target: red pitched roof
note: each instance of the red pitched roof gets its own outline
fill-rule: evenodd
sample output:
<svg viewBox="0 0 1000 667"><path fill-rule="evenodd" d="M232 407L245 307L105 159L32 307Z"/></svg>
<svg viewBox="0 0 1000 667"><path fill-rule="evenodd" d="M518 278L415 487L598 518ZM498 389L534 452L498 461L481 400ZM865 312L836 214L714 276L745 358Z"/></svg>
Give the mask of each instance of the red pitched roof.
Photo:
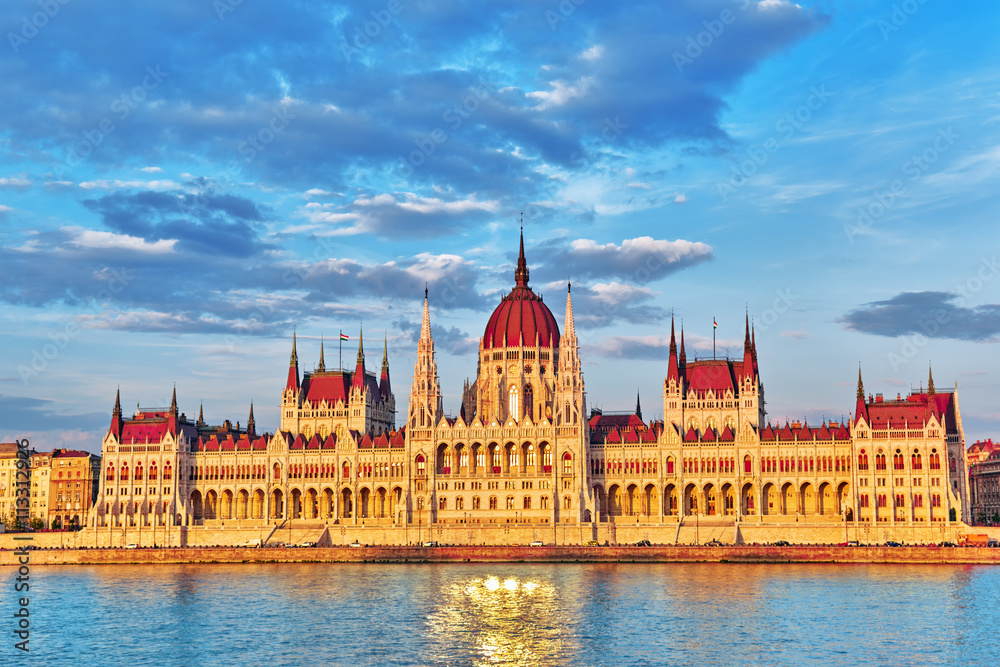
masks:
<svg viewBox="0 0 1000 667"><path fill-rule="evenodd" d="M734 434L730 427L727 425L723 431L719 438L720 442L734 442L735 438Z"/></svg>
<svg viewBox="0 0 1000 667"><path fill-rule="evenodd" d="M735 390L730 363L726 360L700 360L686 365L685 373L689 390L700 396L710 389L714 391L717 396L721 396L727 390Z"/></svg>
<svg viewBox="0 0 1000 667"><path fill-rule="evenodd" d="M683 439L684 442L698 442L698 435L696 431L695 431L693 427L689 427L689 428Z"/></svg>

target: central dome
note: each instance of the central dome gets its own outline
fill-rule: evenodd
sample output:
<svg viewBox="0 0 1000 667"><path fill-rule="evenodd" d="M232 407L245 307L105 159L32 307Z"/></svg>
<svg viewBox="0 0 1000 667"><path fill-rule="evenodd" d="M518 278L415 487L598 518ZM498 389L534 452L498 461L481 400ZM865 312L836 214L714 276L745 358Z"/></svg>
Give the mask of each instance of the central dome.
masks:
<svg viewBox="0 0 1000 667"><path fill-rule="evenodd" d="M522 346L558 348L560 334L555 318L539 296L527 286L529 274L524 254L522 230L519 257L515 274L516 286L510 293L504 296L488 321L484 335L483 344L484 349Z"/></svg>

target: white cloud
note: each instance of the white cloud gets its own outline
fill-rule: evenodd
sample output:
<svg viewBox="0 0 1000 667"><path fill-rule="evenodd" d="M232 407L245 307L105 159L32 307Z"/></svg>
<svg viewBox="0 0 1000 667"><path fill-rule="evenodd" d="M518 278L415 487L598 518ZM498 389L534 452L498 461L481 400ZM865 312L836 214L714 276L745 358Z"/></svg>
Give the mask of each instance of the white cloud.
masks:
<svg viewBox="0 0 1000 667"><path fill-rule="evenodd" d="M306 191L303 196L308 199L308 198L320 196L328 196L332 194L332 192L317 188L313 188Z"/></svg>
<svg viewBox="0 0 1000 667"><path fill-rule="evenodd" d="M584 96L595 81L594 77L583 77L575 84L571 85L564 81L560 80L549 82L552 91L538 91L526 93L526 96L540 101L534 108L539 111L562 105L575 98Z"/></svg>
<svg viewBox="0 0 1000 667"><path fill-rule="evenodd" d="M177 189L182 188L180 184L171 180L162 180L144 181L111 179L113 180L100 179L98 180L82 182L78 186L85 189L123 189L127 188L157 190Z"/></svg>
<svg viewBox="0 0 1000 667"><path fill-rule="evenodd" d="M110 232L81 229L77 229L77 234L73 241L78 247L101 249L121 249L156 254L172 253L177 240L160 240L150 243L139 237L117 234Z"/></svg>
<svg viewBox="0 0 1000 667"><path fill-rule="evenodd" d="M162 173L162 168L153 166L145 167L138 169L141 171L148 173Z"/></svg>
<svg viewBox="0 0 1000 667"><path fill-rule="evenodd" d="M21 188L25 188L31 185L32 182L29 179L21 177L2 177L0 180L0 187Z"/></svg>
<svg viewBox="0 0 1000 667"><path fill-rule="evenodd" d="M14 210L14 209L8 206L0 204L0 214L2 214L10 212Z"/></svg>
<svg viewBox="0 0 1000 667"><path fill-rule="evenodd" d="M580 58L584 60L593 61L599 59L603 55L604 51L603 45L594 45L580 54Z"/></svg>
<svg viewBox="0 0 1000 667"><path fill-rule="evenodd" d="M627 184L627 187L633 189L639 189L650 190L652 185L643 182L632 182Z"/></svg>
<svg viewBox="0 0 1000 667"><path fill-rule="evenodd" d="M674 203L679 204L685 204L688 200L685 194L679 192L674 199Z"/></svg>
<svg viewBox="0 0 1000 667"><path fill-rule="evenodd" d="M804 330L798 330L794 331L785 331L781 332L780 337L785 338L791 338L797 340L804 340L810 338L812 334L810 334Z"/></svg>
<svg viewBox="0 0 1000 667"><path fill-rule="evenodd" d="M648 288L635 286L627 284L615 282L608 283L598 283L589 288L594 294L594 298L609 304L615 304L632 301L638 299L643 299L653 297L653 292Z"/></svg>

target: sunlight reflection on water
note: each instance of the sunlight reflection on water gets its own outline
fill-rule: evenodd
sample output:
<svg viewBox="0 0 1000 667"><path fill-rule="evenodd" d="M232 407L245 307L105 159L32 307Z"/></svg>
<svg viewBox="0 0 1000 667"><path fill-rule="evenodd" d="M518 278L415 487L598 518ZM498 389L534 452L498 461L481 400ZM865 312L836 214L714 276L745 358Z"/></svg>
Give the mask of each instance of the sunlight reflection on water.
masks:
<svg viewBox="0 0 1000 667"><path fill-rule="evenodd" d="M250 565L89 566L32 568L30 654L18 662L43 665L242 665L522 665L798 664L851 665L859 663L903 665L995 664L1000 645L993 628L1000 591L1000 567L979 566L753 565L696 564L266 564ZM0 587L0 610L10 610L16 604L12 585Z"/></svg>

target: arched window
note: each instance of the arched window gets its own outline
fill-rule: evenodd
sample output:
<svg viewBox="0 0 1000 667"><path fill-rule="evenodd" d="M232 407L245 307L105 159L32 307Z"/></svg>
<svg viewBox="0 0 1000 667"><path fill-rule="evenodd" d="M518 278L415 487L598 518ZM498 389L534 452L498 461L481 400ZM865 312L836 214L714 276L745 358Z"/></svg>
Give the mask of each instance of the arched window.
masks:
<svg viewBox="0 0 1000 667"><path fill-rule="evenodd" d="M164 472L163 477L164 481L168 481L172 479L172 466L170 462L167 462L164 468Z"/></svg>
<svg viewBox="0 0 1000 667"><path fill-rule="evenodd" d="M518 455L516 447L511 447L508 452L508 466L512 468L518 466Z"/></svg>
<svg viewBox="0 0 1000 667"><path fill-rule="evenodd" d="M425 459L422 454L418 454L415 460L417 472L417 476L424 476L425 472Z"/></svg>
<svg viewBox="0 0 1000 667"><path fill-rule="evenodd" d="M444 496L439 499L439 510L446 510L447 508L447 500Z"/></svg>
<svg viewBox="0 0 1000 667"><path fill-rule="evenodd" d="M863 448L858 455L858 467L859 471L868 471L868 456Z"/></svg>
<svg viewBox="0 0 1000 667"><path fill-rule="evenodd" d="M572 457L570 453L566 452L563 456L563 474L572 474Z"/></svg>
<svg viewBox="0 0 1000 667"><path fill-rule="evenodd" d="M129 477L128 464L123 464L121 468L120 475L120 481L128 481Z"/></svg>
<svg viewBox="0 0 1000 667"><path fill-rule="evenodd" d="M940 456L934 448L931 454L929 463L930 469L935 470L940 470Z"/></svg>
<svg viewBox="0 0 1000 667"><path fill-rule="evenodd" d="M472 509L475 510L480 510L481 508L481 501L480 497L476 496L474 496L472 500Z"/></svg>
<svg viewBox="0 0 1000 667"><path fill-rule="evenodd" d="M572 500L570 496L565 496L564 499L563 505L563 509L567 510L571 509L572 504Z"/></svg>
<svg viewBox="0 0 1000 667"><path fill-rule="evenodd" d="M666 474L670 475L674 474L674 458L671 456L666 458Z"/></svg>
<svg viewBox="0 0 1000 667"><path fill-rule="evenodd" d="M157 466L155 462L150 465L149 476L149 481L157 481Z"/></svg>
<svg viewBox="0 0 1000 667"><path fill-rule="evenodd" d="M953 457L949 457L949 461L950 471L952 473L956 472L956 459Z"/></svg>
<svg viewBox="0 0 1000 667"><path fill-rule="evenodd" d="M911 458L911 468L914 470L922 470L922 457L920 453L915 451Z"/></svg>
<svg viewBox="0 0 1000 667"><path fill-rule="evenodd" d="M552 466L552 448L547 444L542 447L543 457L543 465L548 466Z"/></svg>
<svg viewBox="0 0 1000 667"><path fill-rule="evenodd" d="M536 466L536 455L535 448L533 444L529 444L527 449L525 465L530 466Z"/></svg>
<svg viewBox="0 0 1000 667"><path fill-rule="evenodd" d="M506 509L511 510L515 509L514 508L514 497L509 495L506 499Z"/></svg>
<svg viewBox="0 0 1000 667"><path fill-rule="evenodd" d="M496 510L497 508L497 499L494 495L489 498L489 509L492 510Z"/></svg>
<svg viewBox="0 0 1000 667"><path fill-rule="evenodd" d="M752 458L749 454L744 457L744 473L748 474L752 472Z"/></svg>
<svg viewBox="0 0 1000 667"><path fill-rule="evenodd" d="M464 508L464 499L461 497L459 497L455 499L455 509L458 510L463 510Z"/></svg>
<svg viewBox="0 0 1000 667"><path fill-rule="evenodd" d="M509 409L509 414L515 421L519 421L520 415L519 394L518 389L515 385L511 385L509 389L508 403Z"/></svg>
<svg viewBox="0 0 1000 667"><path fill-rule="evenodd" d="M135 481L142 481L143 477L143 468L141 463L136 465L135 471L135 475L134 477Z"/></svg>
<svg viewBox="0 0 1000 667"><path fill-rule="evenodd" d="M524 496L523 499L523 509L528 510L530 510L532 506L532 500L530 496Z"/></svg>
<svg viewBox="0 0 1000 667"><path fill-rule="evenodd" d="M113 481L115 478L114 469L114 465L109 463L106 469L106 481Z"/></svg>

